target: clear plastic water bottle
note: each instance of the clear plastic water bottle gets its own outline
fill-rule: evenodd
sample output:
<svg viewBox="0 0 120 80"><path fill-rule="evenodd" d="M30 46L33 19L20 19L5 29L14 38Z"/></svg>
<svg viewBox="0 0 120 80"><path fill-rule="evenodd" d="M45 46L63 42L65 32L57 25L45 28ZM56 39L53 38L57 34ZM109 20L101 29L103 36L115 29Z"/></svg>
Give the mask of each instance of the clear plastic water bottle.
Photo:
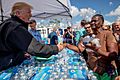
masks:
<svg viewBox="0 0 120 80"><path fill-rule="evenodd" d="M95 44L96 47L101 47L100 43L100 39L96 38L94 38L90 41L94 44Z"/></svg>
<svg viewBox="0 0 120 80"><path fill-rule="evenodd" d="M88 75L88 79L93 80L98 80L96 76L94 75L92 70L89 70Z"/></svg>
<svg viewBox="0 0 120 80"><path fill-rule="evenodd" d="M91 40L90 36L88 35L89 36L85 36L82 40L84 45L88 44Z"/></svg>

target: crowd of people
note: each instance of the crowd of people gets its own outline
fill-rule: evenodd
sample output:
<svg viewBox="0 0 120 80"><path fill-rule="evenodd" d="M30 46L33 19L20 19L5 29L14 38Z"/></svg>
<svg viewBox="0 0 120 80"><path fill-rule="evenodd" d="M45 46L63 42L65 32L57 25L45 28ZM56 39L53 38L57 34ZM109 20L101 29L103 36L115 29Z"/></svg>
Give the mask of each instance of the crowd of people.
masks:
<svg viewBox="0 0 120 80"><path fill-rule="evenodd" d="M120 63L116 63L116 59L118 55L118 42L116 40L113 32L109 30L103 29L104 19L102 15L98 14L97 14L92 17L90 22L86 23L84 26L85 29L87 34L85 34L78 44L78 46L74 46L74 45L67 44L67 47L73 50L78 52L79 54L81 51L83 55L84 53L84 58L85 58L89 68L93 70L96 74L103 75L107 73L108 75L108 79L110 75L112 79L113 78L113 74L117 68L117 64L118 64ZM96 41L94 39L95 39L98 38L99 43ZM100 44L100 46L97 45ZM86 40L87 38L87 42ZM92 41L93 39L94 41Z"/></svg>
<svg viewBox="0 0 120 80"><path fill-rule="evenodd" d="M107 74L107 80L111 80L117 79L115 80L120 80L120 31L120 21L115 21L111 26L109 25L104 25L104 19L103 15L99 14L94 15L91 19L91 21L81 20L81 27L79 31L76 32L72 31L72 27L68 27L65 29L63 34L59 34L61 33L60 27L54 27L52 32L48 35L48 44L44 44L41 37L40 33L36 30L35 25L36 27L36 21L34 20L30 20L31 16L32 16L31 12L32 6L26 3L22 2L18 2L13 5L11 12L11 18L8 19L3 22L0 26L0 71L7 69L7 68L21 64L25 59L31 56L35 56L50 57L51 55L55 55L65 48L71 49L79 54L83 55L84 58L87 64L89 69L93 70L94 74L98 77L102 75ZM30 30L28 30L28 26L30 26ZM77 32L80 34L76 35Z"/></svg>

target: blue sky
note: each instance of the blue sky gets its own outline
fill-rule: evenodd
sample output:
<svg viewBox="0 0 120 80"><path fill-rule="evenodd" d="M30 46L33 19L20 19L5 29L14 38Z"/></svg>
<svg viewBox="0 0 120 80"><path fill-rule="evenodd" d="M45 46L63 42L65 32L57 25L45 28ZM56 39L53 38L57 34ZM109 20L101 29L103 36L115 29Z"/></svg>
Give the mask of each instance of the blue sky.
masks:
<svg viewBox="0 0 120 80"><path fill-rule="evenodd" d="M72 12L71 12L73 17L72 20L73 24L75 24L79 22L80 22L80 20L84 18L90 20L91 16L97 13L99 13L103 15L105 19L106 23L113 22L118 19L120 19L120 0L70 0Z"/></svg>

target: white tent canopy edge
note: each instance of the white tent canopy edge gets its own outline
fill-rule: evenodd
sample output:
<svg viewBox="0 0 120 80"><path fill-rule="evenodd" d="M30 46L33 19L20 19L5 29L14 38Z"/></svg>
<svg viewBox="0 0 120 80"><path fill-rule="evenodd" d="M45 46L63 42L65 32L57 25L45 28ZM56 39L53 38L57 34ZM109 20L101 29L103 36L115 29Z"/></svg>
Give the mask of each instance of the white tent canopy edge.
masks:
<svg viewBox="0 0 120 80"><path fill-rule="evenodd" d="M37 18L44 19L54 17L63 17L69 19L71 19L72 15L71 17L70 10L70 5L71 7L69 0L0 0L0 9L1 7L0 16L1 20L5 19L6 18L10 17L11 7L12 7L14 3L19 2L25 2L33 6L32 15L32 17Z"/></svg>

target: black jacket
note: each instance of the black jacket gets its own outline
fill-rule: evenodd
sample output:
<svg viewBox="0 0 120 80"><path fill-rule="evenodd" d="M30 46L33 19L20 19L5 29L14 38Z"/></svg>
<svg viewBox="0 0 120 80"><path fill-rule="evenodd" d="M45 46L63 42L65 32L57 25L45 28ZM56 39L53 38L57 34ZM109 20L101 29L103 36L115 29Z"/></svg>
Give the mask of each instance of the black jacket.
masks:
<svg viewBox="0 0 120 80"><path fill-rule="evenodd" d="M33 36L29 33L27 29L28 26L29 25L17 17L16 16L12 16L11 18L4 21L0 26L0 70L6 69L7 68L11 66L13 66L19 64L25 59L24 56L25 52L27 52L31 54L31 55L38 56L48 57L54 54L57 54L58 52L58 47L54 45L55 46L53 46L42 44L36 41L34 37L33 39Z"/></svg>

